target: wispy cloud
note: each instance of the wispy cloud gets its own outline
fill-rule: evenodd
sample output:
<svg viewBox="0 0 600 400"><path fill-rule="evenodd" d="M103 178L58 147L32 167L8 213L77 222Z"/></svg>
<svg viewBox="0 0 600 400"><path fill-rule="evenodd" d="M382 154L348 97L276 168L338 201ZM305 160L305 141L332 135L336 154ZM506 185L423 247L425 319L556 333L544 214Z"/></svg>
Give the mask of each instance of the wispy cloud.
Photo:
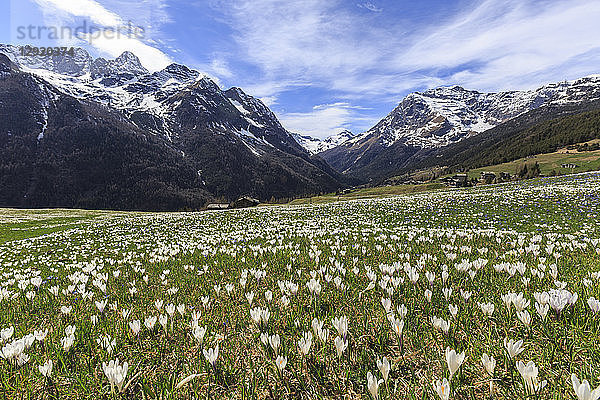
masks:
<svg viewBox="0 0 600 400"><path fill-rule="evenodd" d="M384 8L380 8L371 2L363 2L365 3L360 3L356 5L360 8L366 9L373 12L382 12Z"/></svg>
<svg viewBox="0 0 600 400"><path fill-rule="evenodd" d="M122 23L121 17L116 13L110 11L94 0L33 0L40 6L44 12L52 14L56 16L62 16L66 18L70 18L74 16L83 17L87 17L93 22L100 25L109 26L116 26Z"/></svg>
<svg viewBox="0 0 600 400"><path fill-rule="evenodd" d="M497 90L512 88L533 87L542 83L547 79L565 79L563 65L567 61L577 64L577 57L600 48L600 23L600 3L596 1L577 0L548 2L533 2L511 0L502 2L487 0L475 9L458 16L450 23L423 35L407 49L397 56L393 63L406 70L433 70L448 69L456 71L444 79L449 83L456 83L480 89ZM587 64L588 73L596 72L600 58L596 58L592 63Z"/></svg>
<svg viewBox="0 0 600 400"><path fill-rule="evenodd" d="M300 113L281 113L280 118L283 124L288 130L320 138L325 138L346 129L351 128L347 122L351 121L357 122L366 121L370 119L360 114L365 109L348 103L340 102L340 103L317 105L310 112Z"/></svg>

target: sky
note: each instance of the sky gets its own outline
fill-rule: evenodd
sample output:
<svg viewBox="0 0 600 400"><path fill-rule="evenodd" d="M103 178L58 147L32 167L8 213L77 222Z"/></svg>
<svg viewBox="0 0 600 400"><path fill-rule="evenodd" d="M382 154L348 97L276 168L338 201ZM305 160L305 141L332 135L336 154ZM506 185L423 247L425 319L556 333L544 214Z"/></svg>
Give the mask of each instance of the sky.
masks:
<svg viewBox="0 0 600 400"><path fill-rule="evenodd" d="M456 85L480 91L495 91L533 89L547 83L575 79L600 72L600 0L293 0L2 0L1 13L0 42L17 44L79 46L85 48L94 56L115 57L128 50L136 54L149 70L159 70L173 62L184 64L208 74L223 88L235 86L262 100L275 112L286 128L294 132L323 138L344 129L359 133L369 129L385 116L409 93L439 86ZM98 28L96 33L64 34L64 27L73 32L81 26ZM50 27L61 28L60 38L49 36Z"/></svg>

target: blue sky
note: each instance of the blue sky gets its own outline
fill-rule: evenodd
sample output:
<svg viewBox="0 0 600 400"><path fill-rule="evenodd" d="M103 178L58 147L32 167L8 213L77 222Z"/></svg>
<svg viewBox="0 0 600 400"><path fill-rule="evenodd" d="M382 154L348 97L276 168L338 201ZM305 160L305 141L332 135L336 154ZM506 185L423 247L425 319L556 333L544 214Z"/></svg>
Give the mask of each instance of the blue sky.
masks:
<svg viewBox="0 0 600 400"><path fill-rule="evenodd" d="M149 69L157 70L173 62L186 64L210 75L223 87L237 86L262 99L273 109L287 129L323 138L344 128L356 133L366 130L386 115L408 93L442 85L458 85L483 91L535 88L546 83L600 73L600 2L596 0L421 0L417 1L391 0L196 0L3 0L1 12L8 20L0 29L0 41L6 43L57 44L55 39L18 40L18 26L80 26L84 22L103 27L120 26L128 22L144 28L144 37L99 38L94 40L62 39L59 44L84 46L95 56L117 56L124 50L134 51Z"/></svg>

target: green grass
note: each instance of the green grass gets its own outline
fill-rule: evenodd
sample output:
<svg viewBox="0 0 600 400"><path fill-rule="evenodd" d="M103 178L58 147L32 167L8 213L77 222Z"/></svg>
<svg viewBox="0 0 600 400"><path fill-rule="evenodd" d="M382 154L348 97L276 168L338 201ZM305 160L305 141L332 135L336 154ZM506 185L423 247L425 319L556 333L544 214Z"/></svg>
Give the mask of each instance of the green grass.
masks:
<svg viewBox="0 0 600 400"><path fill-rule="evenodd" d="M0 243L37 237L78 227L84 221L107 213L92 212L86 211L60 210L27 210L5 209L0 211Z"/></svg>
<svg viewBox="0 0 600 400"><path fill-rule="evenodd" d="M336 195L335 193L307 198L294 200L288 204L292 205L317 204L329 203L331 202L375 198L380 198L393 196L413 194L443 189L445 186L439 183L429 183L431 184L415 185L405 185L383 186L357 189L345 194Z"/></svg>
<svg viewBox="0 0 600 400"><path fill-rule="evenodd" d="M98 213L59 211L3 211L0 227L6 233L19 226L32 230L32 238L0 243L0 331L14 326L14 335L0 346L47 328L48 337L24 350L30 358L21 366L0 358L0 391L6 399L41 398L82 399L115 398L241 399L308 398L368 398L367 371L382 379L375 362L384 355L393 363L388 383L379 387L380 398L436 399L432 383L449 375L444 355L446 347L465 352L467 359L452 380L452 399L575 399L569 374L590 380L593 387L600 385L600 317L587 306L588 297L600 298L598 281L600 242L600 174L587 174L465 189L451 189L389 197L391 191L363 191L360 195L379 196L358 201L197 213ZM524 350L516 360L534 361L548 386L536 396L527 396L513 362L508 360L502 345L505 338L524 340ZM534 293L556 289L557 281L564 282L568 291L578 293L579 301L559 314L551 310L544 321L536 314ZM127 392L113 395L101 364L117 358L129 363ZM330 332L326 344L315 339L308 355L302 358L296 345L303 332L310 331L313 318L317 317ZM516 317L515 306L506 307L500 297L510 292L521 293L530 303L531 327L527 327ZM407 305L403 336L395 335L380 299L390 298L397 317L399 305ZM333 317L348 316L348 349L338 358L334 343L337 333L331 322ZM167 315L166 304L185 304L185 312L169 317L166 330L158 322L152 331L143 326L146 317ZM274 349L260 341L261 333L281 336L280 354L288 359L283 374L276 369ZM253 307L269 308L270 318L265 326L254 325L249 314ZM192 311L208 331L201 345L192 335ZM480 361L483 352L493 355L498 362L493 378L486 374ZM66 352L61 343L68 325L76 326L74 346ZM434 316L451 322L448 336L434 328L430 319ZM220 344L215 368L206 361L202 351ZM37 368L49 359L55 363L51 378L44 379ZM494 316L486 319L477 303L494 303ZM96 341L107 335L116 341L111 353ZM306 285L313 277L322 285L319 295L312 294ZM141 333L137 337L128 326L134 320L142 321ZM175 386L192 373L198 375L179 390ZM100 313L94 301L108 301L105 311ZM456 319L450 315L449 304L459 307ZM433 284L428 283L425 272L436 273ZM418 272L418 280L412 284L408 271ZM39 290L31 280L36 276L43 278ZM299 285L294 294L284 282ZM251 291L255 295L251 306L245 296ZM462 297L461 290L473 294L467 301ZM447 301L443 288L454 290ZM426 299L425 290L432 290L431 303ZM61 312L62 306L73 308L68 315ZM493 380L494 394L490 394L489 380ZM57 229L41 237L38 232ZM157 300L165 301L157 310Z"/></svg>
<svg viewBox="0 0 600 400"><path fill-rule="evenodd" d="M514 175L523 164L538 162L542 175L549 176L552 170L562 175L576 173L580 173L600 170L600 151L583 152L579 153L572 150L567 153L563 150L560 151L546 154L541 154L531 157L516 160L512 162L470 170L468 174L470 178L479 178L482 172L493 172L497 174L504 172ZM562 164L575 164L579 167L574 169L561 167Z"/></svg>

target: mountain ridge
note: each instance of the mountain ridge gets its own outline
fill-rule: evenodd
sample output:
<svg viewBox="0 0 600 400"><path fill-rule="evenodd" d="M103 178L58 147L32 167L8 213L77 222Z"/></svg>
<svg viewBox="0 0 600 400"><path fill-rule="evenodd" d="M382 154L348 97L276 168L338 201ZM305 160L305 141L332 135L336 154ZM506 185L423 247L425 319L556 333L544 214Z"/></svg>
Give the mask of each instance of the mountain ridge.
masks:
<svg viewBox="0 0 600 400"><path fill-rule="evenodd" d="M576 80L545 85L535 90L486 93L465 89L459 86L440 87L421 92L412 93L405 97L396 108L369 130L333 148L319 153L333 168L345 174L358 177L365 180L383 177L394 173L394 169L420 151L445 147L490 130L518 116L547 105L579 104L600 99L600 76L594 75Z"/></svg>
<svg viewBox="0 0 600 400"><path fill-rule="evenodd" d="M339 132L329 136L321 141L321 139L305 135L293 134L294 139L303 147L312 154L317 154L336 147L357 136L350 131L345 129Z"/></svg>

